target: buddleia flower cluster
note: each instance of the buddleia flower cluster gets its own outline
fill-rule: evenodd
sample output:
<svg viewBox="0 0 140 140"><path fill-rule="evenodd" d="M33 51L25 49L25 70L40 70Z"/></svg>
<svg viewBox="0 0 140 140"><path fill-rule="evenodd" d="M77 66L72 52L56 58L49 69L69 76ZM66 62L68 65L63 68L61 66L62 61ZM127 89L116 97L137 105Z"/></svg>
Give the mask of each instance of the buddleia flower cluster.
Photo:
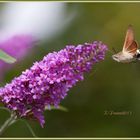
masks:
<svg viewBox="0 0 140 140"><path fill-rule="evenodd" d="M52 105L56 107L60 104L60 101L66 97L67 93L78 81L82 81L84 78L84 73L89 72L94 64L104 59L107 48L103 43L96 41L92 43L86 43L82 45L78 45L76 46L72 45L68 45L63 49L57 52L50 53L44 57L40 62L35 62L31 68L26 70L18 77L13 79L10 83L5 85L5 87L0 88L0 98L2 103L8 108L16 113L18 117L23 118L21 117L28 118L32 118L39 121L40 124L43 128L45 120L43 113L46 106L50 106Z"/></svg>

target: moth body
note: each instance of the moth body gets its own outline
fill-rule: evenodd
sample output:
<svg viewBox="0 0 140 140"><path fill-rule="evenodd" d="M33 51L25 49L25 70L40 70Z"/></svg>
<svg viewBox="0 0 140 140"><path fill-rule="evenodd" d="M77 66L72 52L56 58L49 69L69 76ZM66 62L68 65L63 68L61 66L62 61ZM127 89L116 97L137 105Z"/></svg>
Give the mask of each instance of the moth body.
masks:
<svg viewBox="0 0 140 140"><path fill-rule="evenodd" d="M130 53L126 52L120 52L112 56L112 57L115 61L125 63L129 63L136 60L136 57L133 57ZM140 56L139 57L140 59Z"/></svg>

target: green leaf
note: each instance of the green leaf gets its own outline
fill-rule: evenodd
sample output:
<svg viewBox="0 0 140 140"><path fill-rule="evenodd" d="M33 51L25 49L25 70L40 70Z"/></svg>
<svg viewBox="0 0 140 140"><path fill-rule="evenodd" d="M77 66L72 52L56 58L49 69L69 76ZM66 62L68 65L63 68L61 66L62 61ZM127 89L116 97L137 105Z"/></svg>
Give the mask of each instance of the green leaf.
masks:
<svg viewBox="0 0 140 140"><path fill-rule="evenodd" d="M4 61L5 62L9 63L13 63L16 62L16 59L4 52L5 51L0 50L0 59Z"/></svg>
<svg viewBox="0 0 140 140"><path fill-rule="evenodd" d="M67 108L60 105L58 107L52 106L49 107L49 109L46 105L45 110L58 110L66 112L68 112L68 109Z"/></svg>

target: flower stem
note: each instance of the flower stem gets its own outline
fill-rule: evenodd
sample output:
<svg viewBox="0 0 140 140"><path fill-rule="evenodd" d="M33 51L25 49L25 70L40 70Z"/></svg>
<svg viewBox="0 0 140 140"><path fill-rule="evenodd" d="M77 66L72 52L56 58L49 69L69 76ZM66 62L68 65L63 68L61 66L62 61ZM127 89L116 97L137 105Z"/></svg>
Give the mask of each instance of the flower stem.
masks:
<svg viewBox="0 0 140 140"><path fill-rule="evenodd" d="M31 133L33 137L37 137L32 128L26 121L24 121L26 125Z"/></svg>
<svg viewBox="0 0 140 140"><path fill-rule="evenodd" d="M10 119L9 117L5 122L0 128L0 137L6 129L10 126L11 122L13 122L16 118L16 114L15 113L11 113Z"/></svg>

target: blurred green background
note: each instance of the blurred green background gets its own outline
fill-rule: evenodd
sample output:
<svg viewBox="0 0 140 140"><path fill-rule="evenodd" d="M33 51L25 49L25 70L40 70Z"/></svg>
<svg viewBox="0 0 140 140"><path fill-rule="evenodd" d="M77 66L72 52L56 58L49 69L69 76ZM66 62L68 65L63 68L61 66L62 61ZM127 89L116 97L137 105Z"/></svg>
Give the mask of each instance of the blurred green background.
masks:
<svg viewBox="0 0 140 140"><path fill-rule="evenodd" d="M85 79L83 82L79 82L76 86L69 91L68 96L60 103L70 111L66 112L57 110L47 111L45 112L46 124L43 130L37 122L29 122L38 137L140 137L139 129L140 131L140 62L128 64L123 64L113 61L111 57L112 53L108 51L105 61L97 64L90 73L85 75ZM43 58L43 56L52 51L59 50L69 44L81 44L85 42L91 42L95 40L101 40L111 49L113 47L120 51L122 47L126 30L128 25L132 24L134 28L137 41L140 43L140 22L139 18L140 8L140 3L67 3L67 12L76 12L76 16L65 31L56 37L46 42L47 41L42 42L39 46L34 48L30 54L24 60L17 64L9 71L5 75L4 83L9 82L14 77L20 74L24 70L32 65L32 63ZM26 126L23 122L17 122L7 129L3 136L6 137L32 137ZM104 111L131 111L132 115L104 115ZM0 124L2 124L9 114L1 109L0 112Z"/></svg>

